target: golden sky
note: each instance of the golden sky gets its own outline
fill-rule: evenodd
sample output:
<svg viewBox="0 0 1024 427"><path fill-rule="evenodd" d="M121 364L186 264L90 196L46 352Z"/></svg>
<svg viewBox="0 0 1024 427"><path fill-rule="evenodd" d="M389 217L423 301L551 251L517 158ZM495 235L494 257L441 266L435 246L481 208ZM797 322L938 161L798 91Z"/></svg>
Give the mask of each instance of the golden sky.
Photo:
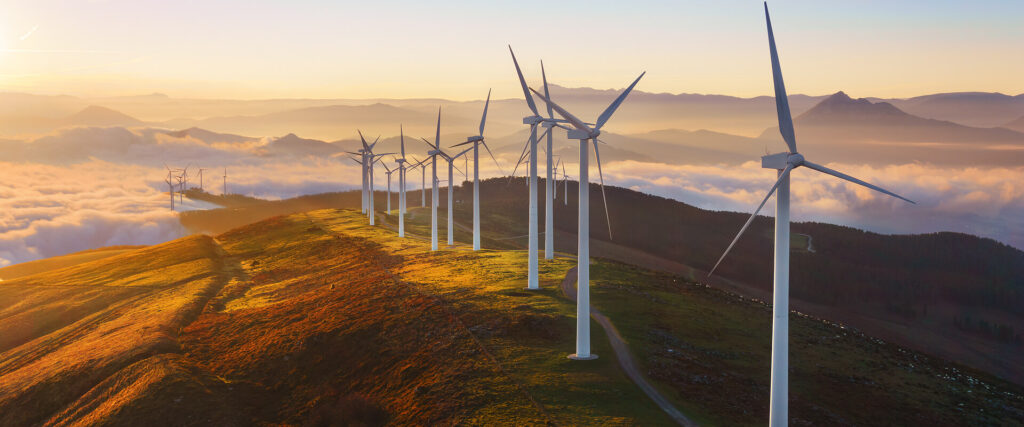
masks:
<svg viewBox="0 0 1024 427"><path fill-rule="evenodd" d="M746 96L770 95L771 83L762 3L758 1L595 1L441 2L434 4L412 1L340 2L63 0L4 1L0 18L0 91L101 96L160 92L179 97L218 98L416 98L478 99L492 86L497 98L521 97L506 46L511 42L531 79L539 76L538 60L544 58L551 82L567 86L624 87L641 71L649 72L638 88L647 92L710 93ZM907 1L807 1L773 1L769 4L789 93L826 94L842 89L855 96L901 97L952 91L1024 92L1024 1L933 2Z"/></svg>

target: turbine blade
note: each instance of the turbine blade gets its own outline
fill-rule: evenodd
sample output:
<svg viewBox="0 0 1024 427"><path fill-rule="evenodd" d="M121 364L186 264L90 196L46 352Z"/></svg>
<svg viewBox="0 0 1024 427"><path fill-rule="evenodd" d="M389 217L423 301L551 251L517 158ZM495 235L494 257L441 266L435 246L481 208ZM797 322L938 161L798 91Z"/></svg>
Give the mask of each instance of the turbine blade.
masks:
<svg viewBox="0 0 1024 427"><path fill-rule="evenodd" d="M764 5L770 49L771 61L773 75L775 95L779 126L779 130L791 153L797 152L793 122L784 83L780 64L766 1Z"/></svg>
<svg viewBox="0 0 1024 427"><path fill-rule="evenodd" d="M544 94L547 99L551 99L549 92L548 84L546 79L546 75L543 62L541 59L542 74L544 90ZM548 117L553 119L553 113L551 105L546 103L547 107Z"/></svg>
<svg viewBox="0 0 1024 427"><path fill-rule="evenodd" d="M599 152L598 145L595 138L594 142L595 156L599 171L600 184L601 188L603 201L606 214L606 220L608 228L609 236L609 240L613 240L612 234L612 230L610 220L610 216L608 208L607 199L605 192L605 187L603 179L603 173L600 158Z"/></svg>
<svg viewBox="0 0 1024 427"><path fill-rule="evenodd" d="M435 142L434 144L435 148L439 147L440 124L441 118L441 108L439 105L437 124L436 132L435 137Z"/></svg>
<svg viewBox="0 0 1024 427"><path fill-rule="evenodd" d="M747 229L768 200L776 190L782 181L790 172L793 168L792 164L787 166L779 176L776 182L754 212L748 219L727 248L713 268L708 272L708 277L710 277L743 234Z"/></svg>
<svg viewBox="0 0 1024 427"><path fill-rule="evenodd" d="M501 174L505 174L504 173L500 165L491 151L489 147L486 143L485 140L481 140L481 144L484 146L492 160L495 164Z"/></svg>
<svg viewBox="0 0 1024 427"><path fill-rule="evenodd" d="M524 93L524 96L530 109L536 116L540 115L537 110L536 106L532 97L529 92L528 88L511 46L509 44L509 48L518 76L520 82Z"/></svg>
<svg viewBox="0 0 1024 427"><path fill-rule="evenodd" d="M490 88L489 90L487 98L483 112L479 128L479 135L482 136L484 132L485 125L491 92Z"/></svg>
<svg viewBox="0 0 1024 427"><path fill-rule="evenodd" d="M368 149L368 145L363 135L360 130L356 129L359 134L363 148L366 149Z"/></svg>
<svg viewBox="0 0 1024 427"><path fill-rule="evenodd" d="M511 176L515 176L515 174L517 170L519 165L522 164L524 158L525 158L527 151L530 147L530 141L528 140L524 145L524 147L520 157L516 164L514 169L512 172Z"/></svg>
<svg viewBox="0 0 1024 427"><path fill-rule="evenodd" d="M874 190L888 195L908 202L913 204L917 203L899 195L874 185L853 177L834 170L805 160L803 166L852 182Z"/></svg>
<svg viewBox="0 0 1024 427"><path fill-rule="evenodd" d="M400 123L400 139L401 155L403 159L405 158L404 139L404 130L402 125Z"/></svg>
<svg viewBox="0 0 1024 427"><path fill-rule="evenodd" d="M645 74L647 72L642 72L631 85L626 88L606 109L599 117L595 125L595 130L599 130L607 121L636 85Z"/></svg>
<svg viewBox="0 0 1024 427"><path fill-rule="evenodd" d="M579 130L589 133L593 133L593 131L581 120L577 118L567 111L532 88L529 89L539 96L545 103L549 105L563 117Z"/></svg>
<svg viewBox="0 0 1024 427"><path fill-rule="evenodd" d="M422 137L420 138L431 147L431 148L436 150L437 148L434 144L430 143L429 140L426 139Z"/></svg>
<svg viewBox="0 0 1024 427"><path fill-rule="evenodd" d="M467 141L450 146L450 148L453 148L476 142L477 141L469 140L471 141Z"/></svg>

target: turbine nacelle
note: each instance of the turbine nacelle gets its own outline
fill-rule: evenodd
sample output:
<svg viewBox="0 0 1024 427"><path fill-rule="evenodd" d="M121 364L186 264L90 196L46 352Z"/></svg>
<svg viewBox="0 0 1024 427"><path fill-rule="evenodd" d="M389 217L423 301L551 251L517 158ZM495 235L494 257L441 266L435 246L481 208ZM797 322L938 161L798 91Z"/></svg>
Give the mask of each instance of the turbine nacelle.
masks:
<svg viewBox="0 0 1024 427"><path fill-rule="evenodd" d="M600 135L600 131L596 130L591 132L584 131L579 129L567 129L567 138L570 139L585 140L595 138Z"/></svg>
<svg viewBox="0 0 1024 427"><path fill-rule="evenodd" d="M542 122L545 121L544 117L540 116L529 116L523 118L522 121L523 124L532 125L534 125Z"/></svg>
<svg viewBox="0 0 1024 427"><path fill-rule="evenodd" d="M795 168L803 165L805 161L803 154L795 153L784 152L768 155L762 157L762 168L781 170L785 169L789 167Z"/></svg>

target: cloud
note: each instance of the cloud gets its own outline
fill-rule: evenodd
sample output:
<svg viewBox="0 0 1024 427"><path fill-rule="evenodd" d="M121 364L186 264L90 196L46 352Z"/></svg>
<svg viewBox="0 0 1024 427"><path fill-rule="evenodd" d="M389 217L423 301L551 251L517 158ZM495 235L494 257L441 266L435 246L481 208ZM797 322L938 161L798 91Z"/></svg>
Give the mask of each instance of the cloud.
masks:
<svg viewBox="0 0 1024 427"><path fill-rule="evenodd" d="M918 164L875 166L831 163L827 166L875 184L914 200L918 204L911 204L803 167L793 173L791 186L792 216L795 221L814 221L841 224L888 234L926 233L941 231L956 231L988 237L1024 249L1024 168L949 168ZM762 169L758 162L748 162L738 166L677 166L627 161L610 163L604 167L606 183L678 200L707 209L750 212L758 205L777 179L774 171ZM770 201L761 213L772 216L775 204Z"/></svg>
<svg viewBox="0 0 1024 427"><path fill-rule="evenodd" d="M172 167L206 167L205 185L208 191L220 193L226 166L229 192L271 199L359 188L360 168L344 157L326 157L297 153L281 156L267 155L268 139L239 142L177 138L153 129L77 128L65 129L29 142L0 142L10 162L0 162L0 266L102 246L122 244L155 244L182 236L176 213L169 209L164 161ZM912 205L808 169L795 171L792 178L793 220L841 224L884 233L922 233L940 231L956 231L986 236L1024 249L1024 168L946 168L920 164L877 166L832 163L827 166L887 188L918 202ZM671 165L625 161L605 163L603 171L606 183L683 201L706 209L751 212L775 181L775 174L752 161L738 166L715 165ZM490 159L482 156L481 178L500 174ZM409 173L409 188L419 188L419 170ZM379 168L376 183L381 190L387 186L383 168ZM504 169L518 157L518 152L501 157ZM565 170L574 178L578 175L578 166L569 162ZM768 202L762 214L772 215L774 203ZM597 181L596 169L591 171L591 179Z"/></svg>

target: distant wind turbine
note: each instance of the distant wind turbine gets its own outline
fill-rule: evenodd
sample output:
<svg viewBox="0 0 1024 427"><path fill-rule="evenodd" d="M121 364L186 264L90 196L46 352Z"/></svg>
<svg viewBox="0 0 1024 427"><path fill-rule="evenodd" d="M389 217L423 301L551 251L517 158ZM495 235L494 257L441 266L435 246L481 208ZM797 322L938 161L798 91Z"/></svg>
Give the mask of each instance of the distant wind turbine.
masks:
<svg viewBox="0 0 1024 427"><path fill-rule="evenodd" d="M200 183L200 190L202 191L204 190L203 179L203 171L208 169L199 167L201 168L198 168Z"/></svg>
<svg viewBox="0 0 1024 427"><path fill-rule="evenodd" d="M398 163L399 179L399 237L405 237L405 227L404 220L406 212L406 164L404 142L404 130L401 124L400 126L400 157L394 160Z"/></svg>
<svg viewBox="0 0 1024 427"><path fill-rule="evenodd" d="M567 138L580 140L580 150L578 242L577 256L578 260L577 323L576 353L568 357L578 360L587 360L597 358L590 352L589 260L589 172L588 168L589 154L589 142L593 143L603 191L603 176L598 148L598 137L603 126L636 85L645 73L641 73L604 111L598 118L593 128L564 109L531 87L530 89L576 128L567 131ZM605 198L605 211L608 218L607 202ZM609 220L609 236L611 235Z"/></svg>
<svg viewBox="0 0 1024 427"><path fill-rule="evenodd" d="M174 193L174 183L172 179L173 178L172 171L165 163L165 167L167 170L167 177L165 180L169 187L170 203L170 207L173 212L175 210Z"/></svg>
<svg viewBox="0 0 1024 427"><path fill-rule="evenodd" d="M441 109L439 106L436 132L435 137L435 143L431 144L426 139L422 139L433 148L427 154L431 164L432 172L432 190L431 213L431 250L434 251L438 250L437 210L439 202L438 193L437 164L437 156L442 153L437 148L439 142Z"/></svg>
<svg viewBox="0 0 1024 427"><path fill-rule="evenodd" d="M397 168L395 169L388 168L385 162L382 161L381 164L385 168L386 172L387 180L387 192L386 209L387 215L390 215L391 209L391 179L392 173L398 170Z"/></svg>
<svg viewBox="0 0 1024 427"><path fill-rule="evenodd" d="M788 356L790 224L790 172L802 166L852 182L911 203L915 202L896 194L853 177L808 161L797 152L794 128L767 6L764 4L779 126L779 130L789 150L785 152L762 156L762 167L776 170L779 178L730 244L709 274L711 275L747 229L770 197L777 191L774 243L774 285L772 306L773 310L769 426L784 426L788 424Z"/></svg>
<svg viewBox="0 0 1024 427"><path fill-rule="evenodd" d="M479 127L479 135L468 137L466 141L452 146L453 148L464 145L472 144L471 148L473 153L474 167L473 171L474 175L473 188L473 251L480 250L480 240L481 236L480 227L480 194L479 189L480 185L479 176L479 145L483 145L499 170L500 172L501 168L486 142L483 136L491 92L489 90ZM455 155L455 159L460 155Z"/></svg>
<svg viewBox="0 0 1024 427"><path fill-rule="evenodd" d="M227 191L226 184L227 174L226 167L224 168L223 183L223 191L222 189L223 195L227 195Z"/></svg>

